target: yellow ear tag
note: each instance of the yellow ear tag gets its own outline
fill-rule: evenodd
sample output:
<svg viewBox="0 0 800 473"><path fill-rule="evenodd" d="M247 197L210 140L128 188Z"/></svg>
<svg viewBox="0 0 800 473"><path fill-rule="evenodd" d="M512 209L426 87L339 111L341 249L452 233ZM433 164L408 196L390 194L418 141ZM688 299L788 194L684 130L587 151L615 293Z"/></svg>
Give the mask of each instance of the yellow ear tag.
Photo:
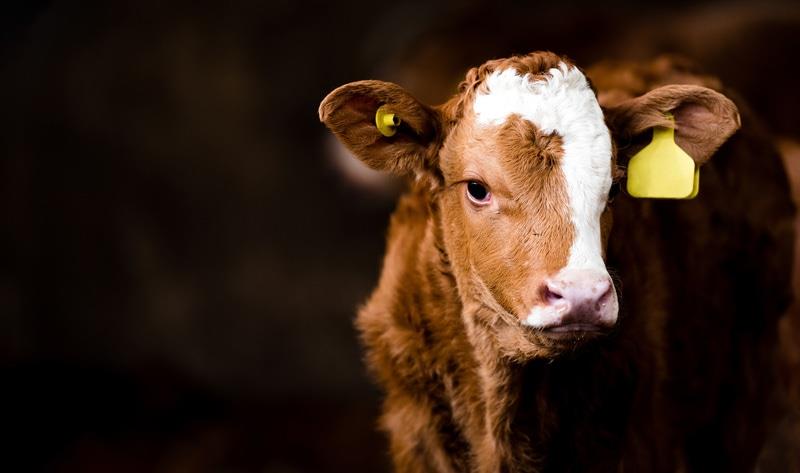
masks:
<svg viewBox="0 0 800 473"><path fill-rule="evenodd" d="M396 133L396 129L401 123L400 119L393 113L389 113L385 105L378 108L375 115L375 122L377 127L381 134L387 137L391 137Z"/></svg>
<svg viewBox="0 0 800 473"><path fill-rule="evenodd" d="M693 159L682 149L678 146L674 139L674 128L653 127L653 141L631 158L627 170L627 190L630 195L639 198L692 199L699 193L699 169ZM673 115L667 115L671 120Z"/></svg>

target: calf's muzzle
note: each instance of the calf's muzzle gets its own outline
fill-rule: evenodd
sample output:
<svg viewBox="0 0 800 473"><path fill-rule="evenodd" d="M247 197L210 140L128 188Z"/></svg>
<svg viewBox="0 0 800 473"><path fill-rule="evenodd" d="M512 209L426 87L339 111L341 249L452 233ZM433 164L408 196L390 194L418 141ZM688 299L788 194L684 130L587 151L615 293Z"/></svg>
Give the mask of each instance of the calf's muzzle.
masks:
<svg viewBox="0 0 800 473"><path fill-rule="evenodd" d="M594 270L562 270L556 275L545 280L540 289L540 302L533 307L522 324L551 332L572 332L601 331L613 327L617 320L618 304L615 288L608 273Z"/></svg>

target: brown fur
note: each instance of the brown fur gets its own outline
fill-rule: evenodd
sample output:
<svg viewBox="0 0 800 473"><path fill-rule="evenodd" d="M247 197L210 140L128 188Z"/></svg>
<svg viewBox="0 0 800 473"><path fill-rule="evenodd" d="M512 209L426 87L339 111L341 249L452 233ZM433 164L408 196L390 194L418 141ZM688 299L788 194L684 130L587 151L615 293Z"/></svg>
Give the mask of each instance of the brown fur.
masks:
<svg viewBox="0 0 800 473"><path fill-rule="evenodd" d="M545 277L556 272L566 264L573 231L568 215L564 179L558 166L562 152L560 137L544 135L528 122L514 116L501 126L479 129L474 126L473 117L464 117L450 133L442 150L440 160L445 186L440 195L441 210L449 216L449 223L443 230L444 244L451 248L450 257L470 283L485 287L508 314L524 315L539 296L539 291L527 288L538 288ZM464 204L464 182L475 179L489 183L498 207L474 211ZM532 266L521 268L518 261L529 261ZM465 292L481 291L481 286L473 289L463 288ZM501 213L507 218L498 218Z"/></svg>
<svg viewBox="0 0 800 473"><path fill-rule="evenodd" d="M758 134L735 138L704 169L699 199L687 203L638 200L623 196L614 203L614 228L608 211L603 220L609 267L617 271L621 310L617 331L609 336L557 339L520 327L520 318L535 300L542 278L564 265L572 235L558 162L561 155L560 136L544 134L517 116L489 130L472 127L471 102L486 75L500 66L540 75L562 59L549 52L489 62L470 71L455 98L437 109L424 106L396 85L373 81L354 82L331 93L320 106L320 117L345 144L370 166L416 176L411 189L400 201L391 222L382 274L377 287L356 321L367 350L367 364L387 393L381 425L390 435L392 454L397 471L676 471L747 471L763 432L755 427L743 430L763 403L770 378L756 369L764 364L764 348L774 336L774 314L785 307L788 277L779 260L790 250L792 205L779 189L752 203L746 189L760 190L785 180L767 154L758 167L745 159L766 144ZM677 132L704 163L720 145L705 126L721 127L725 140L739 127L734 105L721 94L700 88L673 87L655 90L633 71L629 74L644 90L619 85L618 100L607 112L623 162L635 148L644 123L658 124L663 111L677 111ZM383 138L371 123L376 107L388 103L407 125L394 138ZM492 206L476 209L465 198L465 181L486 181L495 197ZM723 386L743 387L730 403L722 403ZM712 370L707 383L700 368ZM736 449L742 442L755 447Z"/></svg>
<svg viewBox="0 0 800 473"><path fill-rule="evenodd" d="M619 267L629 307L646 289L665 294L664 308L669 313L662 337L668 344L665 353L669 375L664 389L679 461L688 471L752 471L757 453L775 419L776 323L790 301L790 276L794 207L790 199L787 179L772 140L741 100L737 103L744 127L717 151L715 157L702 168L700 197L692 201L677 203L620 198L615 205L615 230L625 229L625 239L610 237L608 262ZM598 88L601 104L606 106L671 83L710 87L735 98L733 92L722 89L718 80L698 73L695 67L681 59L662 57L648 63L627 63L602 64L588 71ZM650 264L658 258L664 263L658 279L643 287L642 280L625 277L642 260ZM644 144L646 135L618 141L622 163ZM652 225L643 225L642 216L650 217Z"/></svg>

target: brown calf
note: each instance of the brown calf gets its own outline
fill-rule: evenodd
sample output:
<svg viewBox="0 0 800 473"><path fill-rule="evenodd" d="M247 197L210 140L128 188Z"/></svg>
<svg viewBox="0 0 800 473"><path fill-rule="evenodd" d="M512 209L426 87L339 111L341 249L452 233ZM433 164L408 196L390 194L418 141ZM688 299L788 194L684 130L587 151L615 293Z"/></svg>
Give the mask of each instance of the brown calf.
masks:
<svg viewBox="0 0 800 473"><path fill-rule="evenodd" d="M469 71L455 98L436 108L420 103L398 85L377 81L355 82L334 90L320 105L320 118L352 152L371 167L414 177L391 220L383 271L377 288L357 319L368 354L368 364L386 392L382 426L389 434L397 471L667 471L715 468L746 471L755 459L763 432L748 414L759 414L771 376L765 346L774 339L774 322L787 303L793 210L779 162L756 132L740 133L723 146L741 125L736 105L718 91L716 82L674 66L600 66L595 74L600 100L581 71L568 60L548 52L488 62ZM675 127L677 143L703 166L701 197L689 202L637 200L626 196L609 205L631 155L643 146L649 130L656 125ZM385 137L375 126L375 112L382 105L401 119L394 135ZM613 284L605 263L616 272L617 284Z"/></svg>

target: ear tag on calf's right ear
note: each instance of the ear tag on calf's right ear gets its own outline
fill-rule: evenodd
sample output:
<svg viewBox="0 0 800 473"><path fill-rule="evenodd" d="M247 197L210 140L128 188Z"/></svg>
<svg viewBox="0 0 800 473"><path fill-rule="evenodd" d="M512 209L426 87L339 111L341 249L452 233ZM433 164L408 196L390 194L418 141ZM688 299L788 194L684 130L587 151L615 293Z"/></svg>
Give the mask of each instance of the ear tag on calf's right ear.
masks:
<svg viewBox="0 0 800 473"><path fill-rule="evenodd" d="M627 190L630 195L639 198L690 199L695 198L699 190L699 169L693 159L675 143L673 128L659 127L653 127L653 141L631 158L627 170Z"/></svg>
<svg viewBox="0 0 800 473"><path fill-rule="evenodd" d="M400 119L395 114L388 111L385 104L377 109L375 117L375 122L378 129L383 136L390 137L396 133L396 129L400 124Z"/></svg>

